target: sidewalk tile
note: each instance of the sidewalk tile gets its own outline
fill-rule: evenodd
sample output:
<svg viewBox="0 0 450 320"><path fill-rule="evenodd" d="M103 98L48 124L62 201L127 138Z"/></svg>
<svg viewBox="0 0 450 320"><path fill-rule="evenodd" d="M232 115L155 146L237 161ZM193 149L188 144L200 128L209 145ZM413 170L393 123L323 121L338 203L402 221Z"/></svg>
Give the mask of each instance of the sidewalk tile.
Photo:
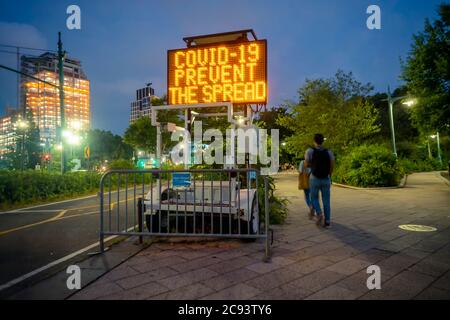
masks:
<svg viewBox="0 0 450 320"><path fill-rule="evenodd" d="M150 271L145 273L132 276L115 281L115 283L124 289L128 289L142 285L146 283L153 282L160 279L176 275L179 273L168 267L164 267Z"/></svg>
<svg viewBox="0 0 450 320"><path fill-rule="evenodd" d="M123 292L122 288L113 282L103 282L98 284L94 282L94 283L90 285L73 295L70 299L76 300L80 299L81 300L93 300L112 293Z"/></svg>
<svg viewBox="0 0 450 320"><path fill-rule="evenodd" d="M373 290L362 296L361 299L365 300L369 299L370 300L374 299L376 300L380 299L385 300L398 299L403 300L408 299L412 299L431 284L436 278L430 276L410 271L404 271L402 272L386 282L381 284L381 289L377 290Z"/></svg>
<svg viewBox="0 0 450 320"><path fill-rule="evenodd" d="M208 269L212 270L220 274L223 274L229 272L233 270L242 268L251 264L255 263L255 260L250 258L247 256L242 256L226 261L222 261L218 263L214 264L208 266Z"/></svg>
<svg viewBox="0 0 450 320"><path fill-rule="evenodd" d="M163 268L168 266L172 266L185 262L187 260L177 256L170 256L163 259L154 261L151 261L151 257L148 261L142 262L138 264L135 263L131 265L133 269L137 270L138 272L143 273L151 271L156 269Z"/></svg>
<svg viewBox="0 0 450 320"><path fill-rule="evenodd" d="M330 271L326 270L320 270L300 278L291 282L292 285L301 287L314 292L324 288L342 279L345 275Z"/></svg>
<svg viewBox="0 0 450 320"><path fill-rule="evenodd" d="M184 262L176 264L171 265L171 267L175 270L179 272L185 272L209 266L215 264L220 263L222 260L214 256L207 256L201 258Z"/></svg>
<svg viewBox="0 0 450 320"><path fill-rule="evenodd" d="M300 300L312 294L312 292L304 288L293 285L289 283L284 285L283 285L264 292L252 298L256 300Z"/></svg>
<svg viewBox="0 0 450 320"><path fill-rule="evenodd" d="M241 269L237 269L227 273L223 274L221 273L217 276L209 279L203 282L203 284L217 291L219 291L223 289L239 283L243 283L248 280L252 279L260 275L253 271L243 268Z"/></svg>
<svg viewBox="0 0 450 320"><path fill-rule="evenodd" d="M257 277L245 283L262 291L266 291L276 287L281 286L303 276L301 273L294 272L285 267L265 274Z"/></svg>
<svg viewBox="0 0 450 320"><path fill-rule="evenodd" d="M332 265L326 268L326 270L327 270L339 273L346 275L350 275L355 273L365 268L370 265L370 263L366 261L354 258L349 258L347 259Z"/></svg>
<svg viewBox="0 0 450 320"><path fill-rule="evenodd" d="M143 300L148 298L162 293L168 291L167 288L155 282L151 282L135 288L115 293L105 296L101 297L102 300Z"/></svg>
<svg viewBox="0 0 450 320"><path fill-rule="evenodd" d="M200 269L194 270L170 277L158 280L158 284L159 283L163 285L172 290L191 284L209 279L217 275L217 273L206 268L202 268Z"/></svg>
<svg viewBox="0 0 450 320"><path fill-rule="evenodd" d="M336 285L332 285L330 286L325 288L307 297L306 300L353 300L357 298L358 297L358 293Z"/></svg>
<svg viewBox="0 0 450 320"><path fill-rule="evenodd" d="M150 299L159 300L194 300L210 294L214 292L214 290L206 286L199 283L194 284L183 287L151 297Z"/></svg>
<svg viewBox="0 0 450 320"><path fill-rule="evenodd" d="M207 296L202 298L201 300L242 300L249 299L259 294L261 292L255 288L242 283L233 286Z"/></svg>
<svg viewBox="0 0 450 320"><path fill-rule="evenodd" d="M333 264L333 262L329 260L327 256L317 256L312 258L291 264L291 265L287 266L287 269L293 272L301 273L304 274L308 274L327 267Z"/></svg>
<svg viewBox="0 0 450 320"><path fill-rule="evenodd" d="M415 297L413 298L416 300L450 300L450 291L449 291L432 286L427 288Z"/></svg>

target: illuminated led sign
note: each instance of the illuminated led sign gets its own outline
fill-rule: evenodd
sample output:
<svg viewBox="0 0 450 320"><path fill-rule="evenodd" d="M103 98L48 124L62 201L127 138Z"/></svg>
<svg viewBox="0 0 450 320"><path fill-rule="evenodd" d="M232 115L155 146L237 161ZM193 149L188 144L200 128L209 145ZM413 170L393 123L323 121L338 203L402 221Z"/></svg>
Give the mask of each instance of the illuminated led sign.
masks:
<svg viewBox="0 0 450 320"><path fill-rule="evenodd" d="M196 46L184 49L168 50L168 104L191 104L221 102L232 102L238 104L266 104L267 100L267 49L266 40Z"/></svg>

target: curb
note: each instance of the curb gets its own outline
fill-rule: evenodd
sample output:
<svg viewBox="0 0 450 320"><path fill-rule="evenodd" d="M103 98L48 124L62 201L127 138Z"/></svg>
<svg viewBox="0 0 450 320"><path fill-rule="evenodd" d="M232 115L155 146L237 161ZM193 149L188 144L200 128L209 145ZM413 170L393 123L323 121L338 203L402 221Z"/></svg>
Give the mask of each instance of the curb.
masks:
<svg viewBox="0 0 450 320"><path fill-rule="evenodd" d="M29 283L19 286L19 288L11 288L8 292L4 292L1 299L10 300L65 300L69 298L77 292L84 289L89 285L97 280L105 274L137 254L149 246L148 242L143 245L137 244L136 238L130 237L131 238L121 239L119 242L110 244L111 248L102 254L87 255L82 260L72 262L79 267L81 271L81 289L77 290L68 290L66 283L68 276L66 269L66 265L43 277L43 278L34 280Z"/></svg>
<svg viewBox="0 0 450 320"><path fill-rule="evenodd" d="M406 173L403 178L401 180L399 185L398 186L388 187L370 187L366 188L362 187L358 187L342 184L333 182L332 185L343 188L346 188L356 190L377 190L396 189L403 188L406 186L407 180L408 175Z"/></svg>
<svg viewBox="0 0 450 320"><path fill-rule="evenodd" d="M441 173L445 172L447 171L438 171L440 172L436 172L436 176L438 176L446 185L450 187L450 181L444 177L443 177Z"/></svg>

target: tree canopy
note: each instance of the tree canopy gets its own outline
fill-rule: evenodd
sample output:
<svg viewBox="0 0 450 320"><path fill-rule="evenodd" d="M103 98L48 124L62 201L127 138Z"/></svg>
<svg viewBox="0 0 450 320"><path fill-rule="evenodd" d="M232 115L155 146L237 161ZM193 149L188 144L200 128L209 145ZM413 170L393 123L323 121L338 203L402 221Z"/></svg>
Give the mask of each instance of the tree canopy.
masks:
<svg viewBox="0 0 450 320"><path fill-rule="evenodd" d="M365 99L372 89L371 84L363 84L357 81L351 72L347 73L340 70L330 79L308 79L304 85L298 90L299 98L298 103L290 105L290 113L279 118L278 123L284 126L294 133L286 139L288 150L297 155L302 155L307 147L312 144L312 138L315 133L322 133L326 138L326 145L336 152L343 151L353 145L357 145L367 138L372 136L380 130L377 124L377 112L372 103Z"/></svg>
<svg viewBox="0 0 450 320"><path fill-rule="evenodd" d="M152 153L156 153L156 127L151 124L151 119L148 117L141 117L131 124L126 130L124 137L124 141L136 149ZM170 110L166 111L158 111L158 121L163 124L170 123L180 124L180 112L177 110ZM162 148L163 150L169 145L175 144L170 140L171 133L167 132L162 132ZM152 101L152 105L156 106L165 104L167 99L166 94L160 98L153 97Z"/></svg>
<svg viewBox="0 0 450 320"><path fill-rule="evenodd" d="M424 30L413 36L413 42L410 53L402 66L402 77L405 81L411 95L417 98L417 103L413 109L413 118L417 125L423 133L427 134L432 131L443 130L450 132L449 124L450 114L450 10L450 5L446 4L439 5L439 18L433 22L425 20Z"/></svg>
<svg viewBox="0 0 450 320"><path fill-rule="evenodd" d="M117 159L130 159L132 156L132 147L124 142L121 136L115 135L109 131L106 131L98 129L88 131L88 139L91 151L91 160L98 161Z"/></svg>

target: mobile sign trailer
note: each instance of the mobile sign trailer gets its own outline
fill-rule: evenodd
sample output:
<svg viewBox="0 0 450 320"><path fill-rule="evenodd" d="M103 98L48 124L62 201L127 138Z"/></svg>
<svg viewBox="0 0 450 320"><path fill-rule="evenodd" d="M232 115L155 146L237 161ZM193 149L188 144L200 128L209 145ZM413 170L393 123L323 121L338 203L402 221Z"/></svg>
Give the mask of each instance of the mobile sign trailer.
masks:
<svg viewBox="0 0 450 320"><path fill-rule="evenodd" d="M142 236L192 236L223 237L252 239L265 238L265 261L270 258L268 184L268 178L259 179L259 171L248 166L239 169L234 165L224 165L224 169L189 169L189 163L185 161L185 170L117 170L108 172L101 178L100 233L100 248L104 251L104 236L121 234ZM195 118L217 117L224 116L233 129L251 126L256 112L267 104L267 47L266 40L258 40L252 30L239 31L185 38L187 48L181 49L169 50L167 56L168 61L167 88L169 105L151 107L151 124L157 128L156 157L160 166L162 154L162 130L172 131L180 130L190 134L190 127ZM138 220L129 229L128 200L125 200L125 230L121 231L120 202L120 181L131 179L134 179L132 220ZM181 128L169 123L158 123L158 111L179 110L184 111L185 127ZM111 179L113 175L117 182L117 195L116 208L111 209ZM264 214L260 215L260 203L264 203ZM264 232L260 229L260 220L263 220ZM135 184L142 179L142 188ZM265 182L263 186L258 185L261 179ZM106 197L109 205L104 207ZM108 193L105 198L105 183ZM128 188L124 197L128 199ZM253 40L248 39L249 35L253 36Z"/></svg>
<svg viewBox="0 0 450 320"><path fill-rule="evenodd" d="M259 170L250 168L227 168L225 164L223 169L188 169L189 164L185 162L185 170L165 170L157 175L155 184L142 200L142 210L145 217L145 222L149 232L153 234L176 234L201 236L215 234L220 235L255 239L264 234L260 232L260 219L258 191ZM185 115L185 128L180 129L188 131L191 119L196 116L205 118L210 116L214 117L225 116L232 128L243 127L243 123L251 125L253 118L253 112L250 107L243 111L234 112L233 102L218 103L156 106L152 108L151 117L152 123L157 129L157 140L156 159L162 155L161 131L169 126L157 121L158 112L169 110L183 110ZM222 112L201 112L201 111L220 108ZM160 176L164 174L169 175L165 181Z"/></svg>
<svg viewBox="0 0 450 320"><path fill-rule="evenodd" d="M142 236L233 238L253 240L264 239L265 249L264 261L270 261L268 177L259 178L259 170L250 169L192 169L170 170L153 169L145 170L110 170L103 175L100 182L100 253L105 251L105 237L114 235L125 236L138 236L142 243ZM189 176L190 182L183 186L174 185L174 178L179 174ZM260 210L260 203L264 204L264 210ZM259 185L262 179L264 185ZM245 175L247 181L241 176ZM226 175L228 179L221 178Z"/></svg>
<svg viewBox="0 0 450 320"><path fill-rule="evenodd" d="M157 184L160 186L151 189L143 200L143 209L147 228L150 233L162 235L173 234L188 236L207 236L212 234L235 237L242 237L253 239L261 237L260 226L260 217L258 197L257 169L193 169L191 170L165 170L164 174L171 173L172 179L167 179L167 185ZM191 181L186 185L176 185L175 181L179 175ZM242 173L249 175L254 172L256 178L243 181L239 178ZM215 180L226 175L229 179ZM242 184L246 184L245 189Z"/></svg>

